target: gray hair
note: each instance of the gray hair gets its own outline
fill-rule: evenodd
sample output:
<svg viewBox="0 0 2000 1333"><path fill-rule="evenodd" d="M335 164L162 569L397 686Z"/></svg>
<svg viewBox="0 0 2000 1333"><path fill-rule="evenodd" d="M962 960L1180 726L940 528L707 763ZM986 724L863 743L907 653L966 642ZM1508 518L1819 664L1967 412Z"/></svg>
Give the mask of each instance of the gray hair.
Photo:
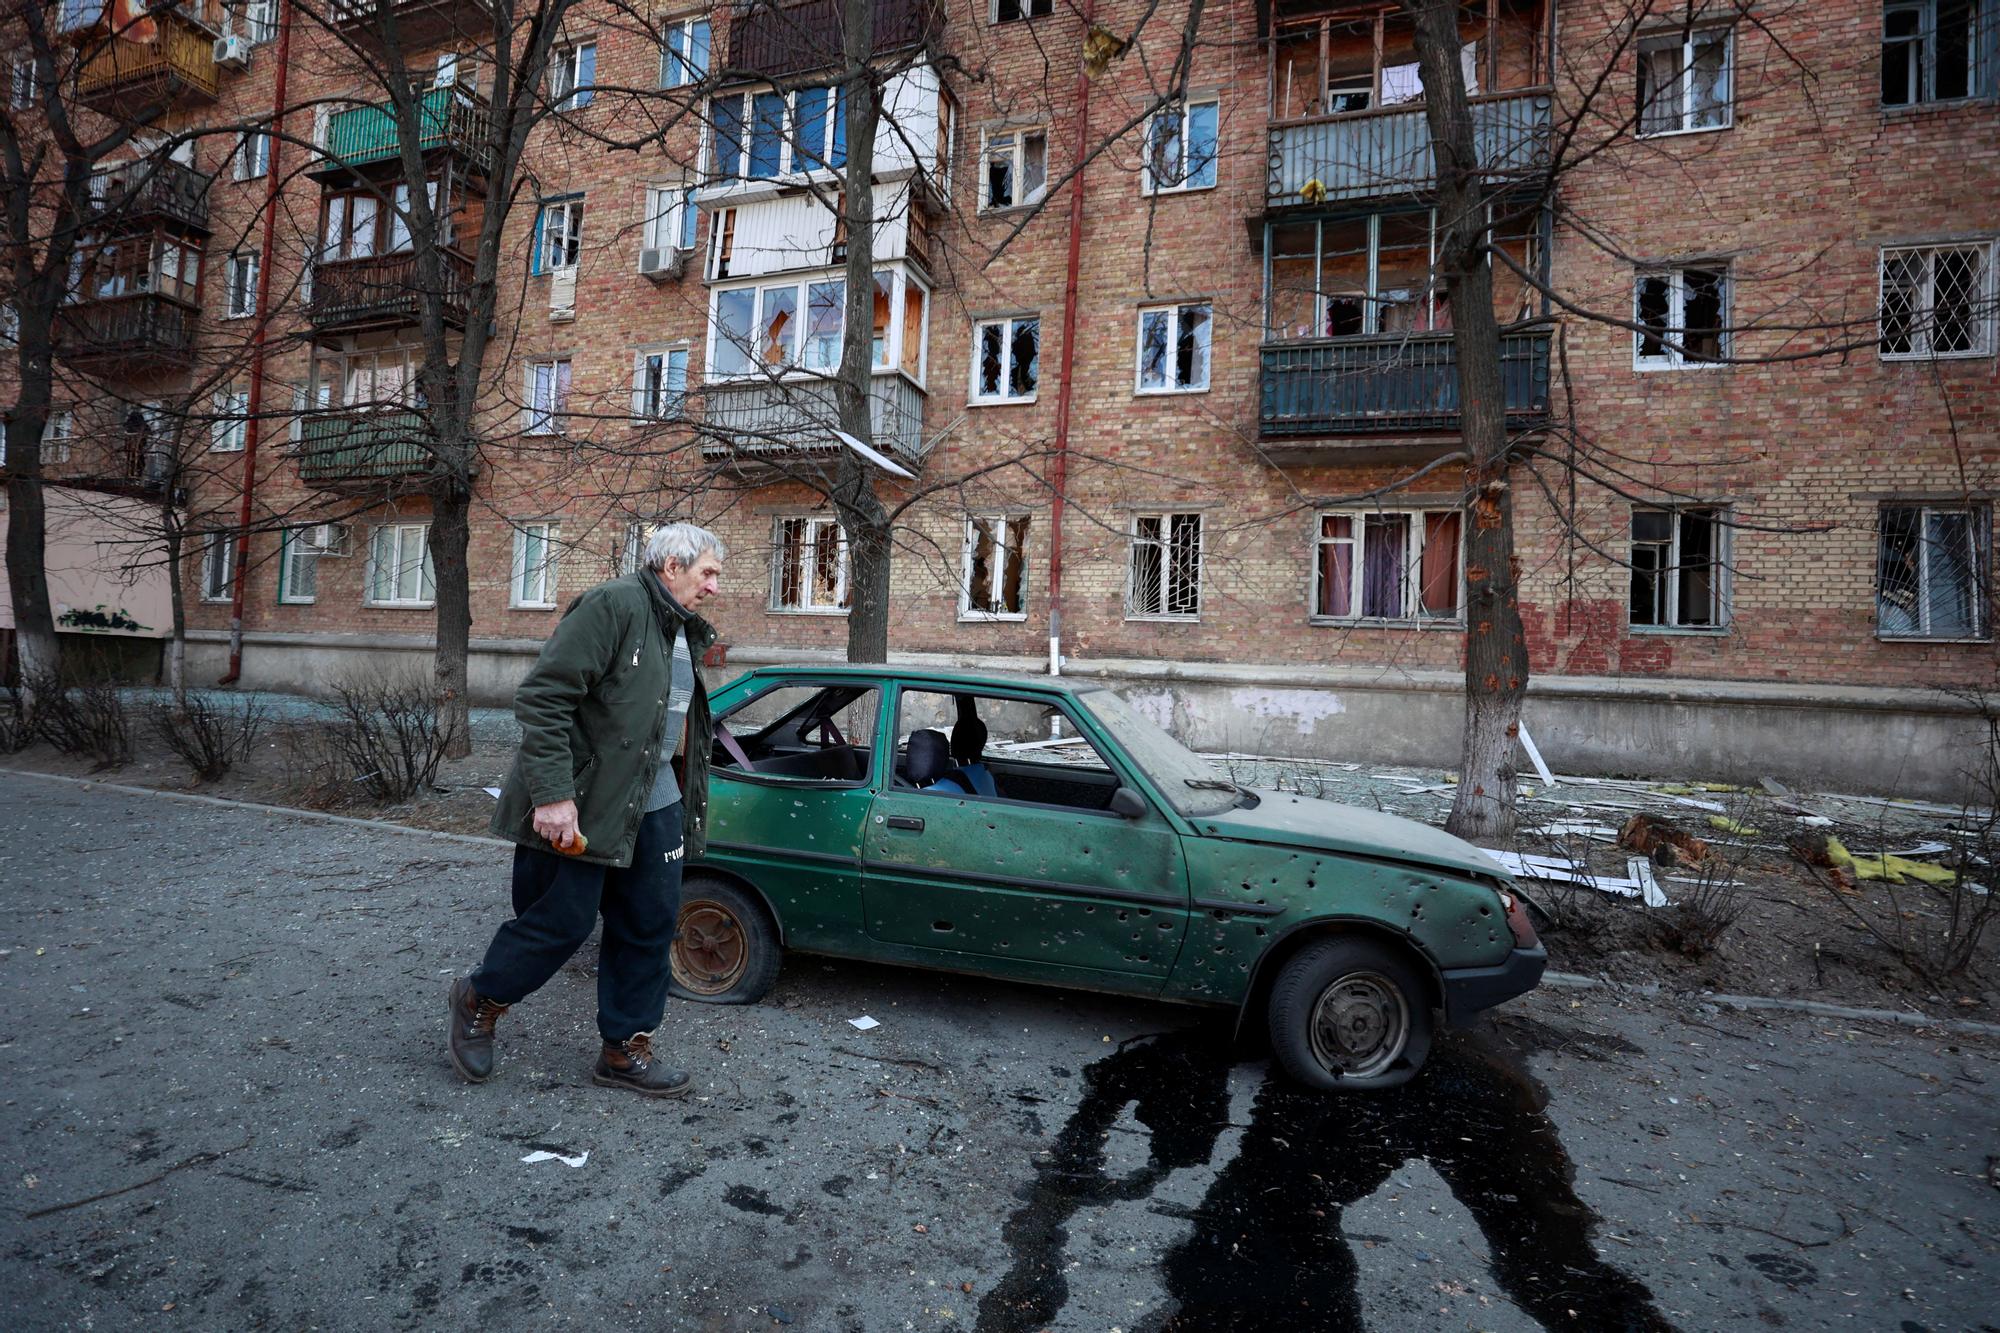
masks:
<svg viewBox="0 0 2000 1333"><path fill-rule="evenodd" d="M726 547L710 530L688 522L674 522L661 525L653 530L645 543L645 564L652 569L662 569L670 558L685 568L691 567L704 552L712 550L718 561L726 558Z"/></svg>

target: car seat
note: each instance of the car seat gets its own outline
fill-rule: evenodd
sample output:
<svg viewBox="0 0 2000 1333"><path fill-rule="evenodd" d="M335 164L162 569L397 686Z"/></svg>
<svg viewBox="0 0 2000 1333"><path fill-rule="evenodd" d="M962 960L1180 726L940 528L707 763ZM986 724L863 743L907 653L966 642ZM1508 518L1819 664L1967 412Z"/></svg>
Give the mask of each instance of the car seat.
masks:
<svg viewBox="0 0 2000 1333"><path fill-rule="evenodd" d="M912 731L908 741L905 768L906 779L914 786L921 788L930 786L953 767L948 741L943 733L928 728Z"/></svg>

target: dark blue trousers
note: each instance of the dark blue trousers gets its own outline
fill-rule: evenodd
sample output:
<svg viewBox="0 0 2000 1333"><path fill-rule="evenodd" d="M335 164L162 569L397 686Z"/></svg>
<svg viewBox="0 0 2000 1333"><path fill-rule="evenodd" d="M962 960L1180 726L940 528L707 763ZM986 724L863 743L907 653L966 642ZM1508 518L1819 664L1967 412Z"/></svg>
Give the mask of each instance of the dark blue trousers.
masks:
<svg viewBox="0 0 2000 1333"><path fill-rule="evenodd" d="M643 816L629 868L608 867L525 846L516 846L512 890L515 918L500 926L470 983L477 994L504 1004L515 1004L544 985L587 940L599 915L603 920L598 969L599 1030L605 1040L614 1043L656 1028L662 1019L670 975L668 954L678 919L683 859L683 804L677 803Z"/></svg>

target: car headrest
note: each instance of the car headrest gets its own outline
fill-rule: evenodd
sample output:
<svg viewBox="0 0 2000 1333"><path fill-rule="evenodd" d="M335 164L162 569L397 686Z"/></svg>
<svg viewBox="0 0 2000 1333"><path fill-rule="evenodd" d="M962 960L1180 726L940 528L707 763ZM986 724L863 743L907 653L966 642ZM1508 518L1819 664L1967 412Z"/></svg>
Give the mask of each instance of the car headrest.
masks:
<svg viewBox="0 0 2000 1333"><path fill-rule="evenodd" d="M947 738L937 730L923 729L912 732L908 742L906 767L908 780L914 785L920 787L929 786L953 767Z"/></svg>
<svg viewBox="0 0 2000 1333"><path fill-rule="evenodd" d="M988 739L988 730L985 724L975 716L962 717L953 727L950 738L950 751L954 759L961 764L973 763L980 759Z"/></svg>

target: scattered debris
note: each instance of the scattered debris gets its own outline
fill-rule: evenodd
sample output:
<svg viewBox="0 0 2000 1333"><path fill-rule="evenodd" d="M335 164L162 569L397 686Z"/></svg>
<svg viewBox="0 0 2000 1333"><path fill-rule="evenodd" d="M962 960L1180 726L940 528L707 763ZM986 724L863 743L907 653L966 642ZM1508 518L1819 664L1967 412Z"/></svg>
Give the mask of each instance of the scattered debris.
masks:
<svg viewBox="0 0 2000 1333"><path fill-rule="evenodd" d="M589 1156L589 1149L574 1156L543 1150L536 1150L519 1159L526 1164L535 1164L550 1160L557 1160L572 1168L580 1168L585 1164Z"/></svg>
<svg viewBox="0 0 2000 1333"><path fill-rule="evenodd" d="M879 1022L870 1016L864 1015L847 1021L857 1030L866 1031L880 1026Z"/></svg>
<svg viewBox="0 0 2000 1333"><path fill-rule="evenodd" d="M1641 813L1634 815L1622 826L1617 836L1617 845L1626 850L1648 857L1657 866L1669 868L1678 864L1699 865L1707 859L1709 848L1706 842L1669 821Z"/></svg>
<svg viewBox="0 0 2000 1333"><path fill-rule="evenodd" d="M1557 782L1534 742L1524 721L1520 721L1517 726L1518 739L1522 747L1544 786L1554 786Z"/></svg>
<svg viewBox="0 0 2000 1333"><path fill-rule="evenodd" d="M1649 907L1665 907L1669 901L1652 873L1649 863L1637 858L1628 861L1628 878L1592 874L1576 862L1560 858L1526 855L1487 849L1486 853L1517 878L1576 884L1613 895L1639 898Z"/></svg>
<svg viewBox="0 0 2000 1333"><path fill-rule="evenodd" d="M1710 826L1720 831L1734 835L1747 837L1759 835L1760 830L1742 823L1725 815L1711 815L1707 822Z"/></svg>
<svg viewBox="0 0 2000 1333"><path fill-rule="evenodd" d="M482 789L490 796L497 800L501 797L502 793L501 788L493 786L487 786Z"/></svg>
<svg viewBox="0 0 2000 1333"><path fill-rule="evenodd" d="M1813 834L1795 838L1790 845L1794 855L1809 865L1834 871L1836 887L1841 887L1839 876L1844 873L1852 881L1884 880L1897 885L1908 879L1930 884L1950 884L1957 881L1957 873L1945 867L1914 859L1907 855L1886 852L1874 855L1857 856L1849 851L1837 836ZM1949 850L1941 844L1936 844L1935 851ZM1925 843L1922 847L1931 848L1933 844Z"/></svg>

